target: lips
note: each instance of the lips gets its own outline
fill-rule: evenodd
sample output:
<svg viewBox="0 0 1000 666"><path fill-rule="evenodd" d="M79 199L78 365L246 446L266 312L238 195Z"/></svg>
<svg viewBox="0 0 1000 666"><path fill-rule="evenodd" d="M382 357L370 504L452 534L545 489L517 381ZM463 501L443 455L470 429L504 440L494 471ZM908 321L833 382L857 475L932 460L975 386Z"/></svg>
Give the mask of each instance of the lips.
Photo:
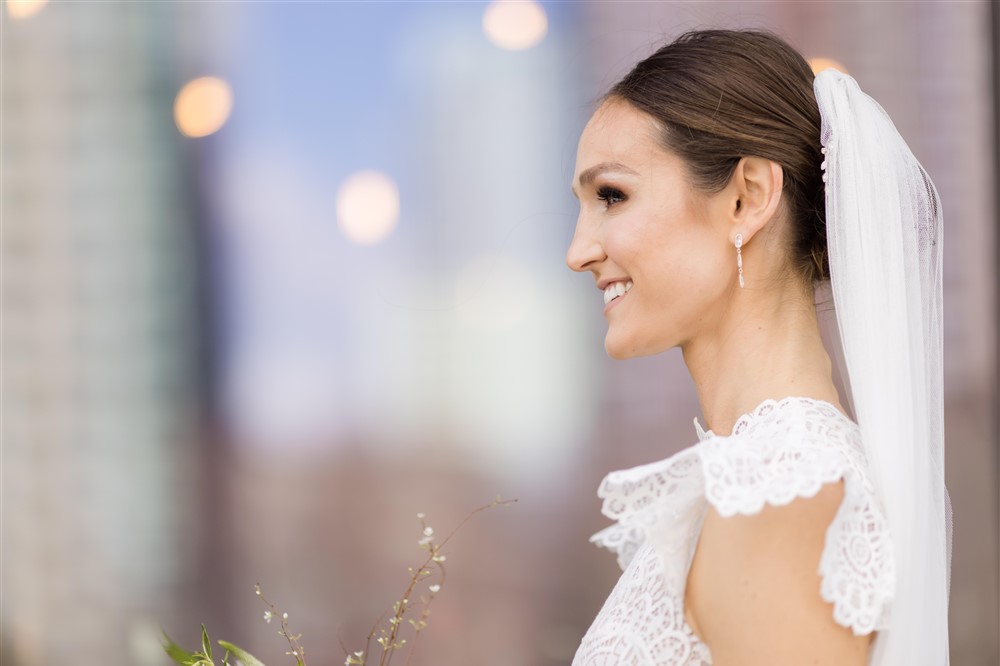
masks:
<svg viewBox="0 0 1000 666"><path fill-rule="evenodd" d="M597 288L602 291L606 290L608 286L616 282L621 282L625 283L630 281L630 278L626 276L622 276L618 277L607 277L600 280L596 283Z"/></svg>

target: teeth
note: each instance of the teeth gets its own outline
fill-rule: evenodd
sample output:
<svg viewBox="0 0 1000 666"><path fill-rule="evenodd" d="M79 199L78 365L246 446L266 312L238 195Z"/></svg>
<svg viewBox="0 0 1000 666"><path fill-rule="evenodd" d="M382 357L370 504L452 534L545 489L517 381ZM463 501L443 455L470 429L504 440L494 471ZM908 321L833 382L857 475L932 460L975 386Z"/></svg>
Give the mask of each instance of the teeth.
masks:
<svg viewBox="0 0 1000 666"><path fill-rule="evenodd" d="M604 292L604 303L606 304L615 298L620 296L631 289L633 285L633 281L629 280L626 282L619 281L608 285Z"/></svg>

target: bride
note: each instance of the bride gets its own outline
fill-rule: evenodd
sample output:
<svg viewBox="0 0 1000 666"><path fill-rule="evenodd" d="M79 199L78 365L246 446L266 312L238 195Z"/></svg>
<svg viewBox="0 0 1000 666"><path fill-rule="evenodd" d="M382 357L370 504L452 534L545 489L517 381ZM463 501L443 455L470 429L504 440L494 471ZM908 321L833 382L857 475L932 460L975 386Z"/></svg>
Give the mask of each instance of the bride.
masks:
<svg viewBox="0 0 1000 666"><path fill-rule="evenodd" d="M950 562L950 510L943 480L941 337L940 206L933 185L885 114L851 77L831 69L815 76L802 56L775 34L754 30L699 30L686 33L635 66L601 101L580 137L572 188L581 208L566 261L574 271L589 272L604 295L608 355L619 360L680 348L695 384L708 430L695 419L696 444L662 461L608 474L599 488L604 514L616 521L591 539L617 553L623 574L584 637L573 666L817 664L894 666L948 663L947 609ZM840 339L830 351L824 346L817 314L817 294L832 288ZM839 395L833 373L843 373L847 395Z"/></svg>

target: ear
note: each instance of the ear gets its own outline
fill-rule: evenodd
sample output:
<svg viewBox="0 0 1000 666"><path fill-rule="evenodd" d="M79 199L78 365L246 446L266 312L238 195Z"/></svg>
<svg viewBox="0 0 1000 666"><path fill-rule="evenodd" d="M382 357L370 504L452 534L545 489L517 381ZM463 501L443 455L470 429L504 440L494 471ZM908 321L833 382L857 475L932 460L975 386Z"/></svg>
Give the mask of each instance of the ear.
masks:
<svg viewBox="0 0 1000 666"><path fill-rule="evenodd" d="M742 233L744 245L778 213L783 183L783 170L777 162L756 156L742 157L734 170L731 182L736 198L730 211L731 215L729 237L730 243L735 243L736 233Z"/></svg>

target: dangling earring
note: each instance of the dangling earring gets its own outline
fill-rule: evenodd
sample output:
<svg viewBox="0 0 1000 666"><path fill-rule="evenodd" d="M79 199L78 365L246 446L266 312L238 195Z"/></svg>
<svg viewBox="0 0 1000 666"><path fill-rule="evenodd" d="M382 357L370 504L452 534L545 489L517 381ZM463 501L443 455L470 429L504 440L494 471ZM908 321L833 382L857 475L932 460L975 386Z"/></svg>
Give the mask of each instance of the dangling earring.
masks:
<svg viewBox="0 0 1000 666"><path fill-rule="evenodd" d="M741 233L737 233L735 239L735 245L737 253L737 263L740 289L744 287L744 278L743 274L741 250L743 238Z"/></svg>

